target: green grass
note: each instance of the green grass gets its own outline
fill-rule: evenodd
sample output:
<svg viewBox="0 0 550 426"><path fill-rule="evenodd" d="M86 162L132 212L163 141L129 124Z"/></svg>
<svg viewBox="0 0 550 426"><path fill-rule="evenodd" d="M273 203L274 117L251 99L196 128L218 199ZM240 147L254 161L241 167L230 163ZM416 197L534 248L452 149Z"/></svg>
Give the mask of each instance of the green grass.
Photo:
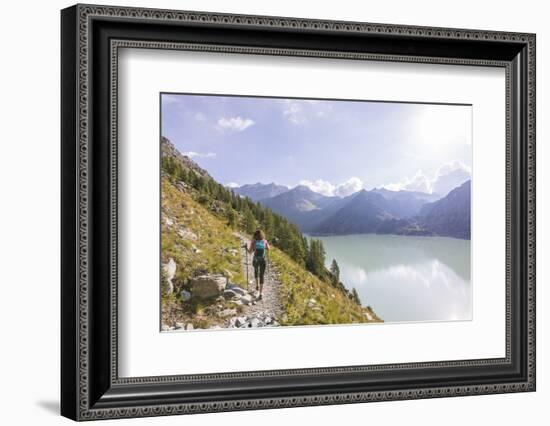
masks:
<svg viewBox="0 0 550 426"><path fill-rule="evenodd" d="M270 258L273 266L278 272L281 283L280 294L285 312L281 320L283 325L304 325L341 324L375 322L382 321L368 308L361 307L348 298L346 294L307 271L278 249L271 249ZM365 312L371 313L373 320L371 321L366 317Z"/></svg>
<svg viewBox="0 0 550 426"><path fill-rule="evenodd" d="M208 305L215 303L227 307L234 306L228 303L212 301L202 302L199 307L197 303L183 303L178 295L185 286L189 278L202 273L220 273L230 277L231 282L243 286L247 284L242 272L239 251L240 240L224 222L216 217L203 206L193 199L190 194L177 188L168 179L162 178L162 216L161 239L161 258L163 265L173 258L177 267L173 281L176 290L175 294L162 296L162 305L163 323L171 324L176 321L181 322L190 322L197 326L215 325L220 321L209 313ZM166 219L172 220L172 225L167 224ZM236 255L232 254L230 250L237 250ZM183 238L179 232L183 232Z"/></svg>

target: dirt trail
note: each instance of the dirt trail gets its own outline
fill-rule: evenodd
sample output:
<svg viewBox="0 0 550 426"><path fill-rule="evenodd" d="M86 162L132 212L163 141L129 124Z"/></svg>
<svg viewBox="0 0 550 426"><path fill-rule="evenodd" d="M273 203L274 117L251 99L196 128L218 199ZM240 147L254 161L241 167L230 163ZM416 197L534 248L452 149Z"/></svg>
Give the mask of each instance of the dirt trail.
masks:
<svg viewBox="0 0 550 426"><path fill-rule="evenodd" d="M279 295L280 282L277 276L277 272L268 259L268 265L265 273L262 299L257 300L255 297L253 303L245 306L240 316L231 319L230 326L243 328L252 327L277 326L280 320L283 310ZM252 254L247 254L244 246L250 242L243 235L239 234L240 243L241 265L246 279L248 269L248 286L245 290L249 291L252 295L256 296L254 273L252 265Z"/></svg>

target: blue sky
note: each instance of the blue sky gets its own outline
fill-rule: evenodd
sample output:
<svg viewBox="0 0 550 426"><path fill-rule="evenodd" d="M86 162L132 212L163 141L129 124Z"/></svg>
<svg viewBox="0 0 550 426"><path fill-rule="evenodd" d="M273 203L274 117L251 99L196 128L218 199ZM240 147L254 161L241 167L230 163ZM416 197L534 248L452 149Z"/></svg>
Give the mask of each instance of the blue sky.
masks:
<svg viewBox="0 0 550 426"><path fill-rule="evenodd" d="M273 182L291 187L304 183L322 194L344 196L363 188L369 189L384 186L390 189L407 189L428 192L449 192L447 186L457 185L469 178L471 171L471 132L472 106L351 101L161 94L161 133L173 142L180 151L189 156L221 183L237 185L260 182L267 183Z"/></svg>

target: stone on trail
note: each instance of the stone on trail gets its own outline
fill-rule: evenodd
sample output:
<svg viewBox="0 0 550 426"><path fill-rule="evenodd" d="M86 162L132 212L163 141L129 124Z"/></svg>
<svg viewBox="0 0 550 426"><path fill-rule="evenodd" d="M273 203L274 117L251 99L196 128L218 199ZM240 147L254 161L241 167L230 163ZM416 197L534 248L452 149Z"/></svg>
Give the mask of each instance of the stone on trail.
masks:
<svg viewBox="0 0 550 426"><path fill-rule="evenodd" d="M262 322L257 318L255 317L250 320L250 326L253 327L261 327L263 326Z"/></svg>
<svg viewBox="0 0 550 426"><path fill-rule="evenodd" d="M239 295L232 289L230 289L226 288L223 292L223 297L227 299L230 299L234 297L236 297Z"/></svg>
<svg viewBox="0 0 550 426"><path fill-rule="evenodd" d="M225 289L227 282L227 278L220 274L207 274L198 276L191 279L190 282L191 292L195 298L200 299L207 299L215 297L220 295Z"/></svg>
<svg viewBox="0 0 550 426"><path fill-rule="evenodd" d="M226 288L231 291L242 296L243 296L249 293L248 292L242 288L234 284L229 283Z"/></svg>
<svg viewBox="0 0 550 426"><path fill-rule="evenodd" d="M239 299L243 302L242 303L247 305L249 304L252 304L253 300L253 296L249 294L247 294L243 296Z"/></svg>

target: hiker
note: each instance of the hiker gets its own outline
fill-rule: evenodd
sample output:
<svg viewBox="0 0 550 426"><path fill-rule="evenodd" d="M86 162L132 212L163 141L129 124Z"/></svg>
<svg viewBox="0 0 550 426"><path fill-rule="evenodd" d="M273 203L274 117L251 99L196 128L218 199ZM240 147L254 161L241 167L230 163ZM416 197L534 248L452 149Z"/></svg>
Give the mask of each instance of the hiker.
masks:
<svg viewBox="0 0 550 426"><path fill-rule="evenodd" d="M253 260L254 275L256 284L256 291L258 291L258 299L262 299L262 295L264 280L264 276L267 264L267 252L270 248L269 244L265 238L264 232L259 229L254 232L253 238L250 242L247 248L249 253L254 253Z"/></svg>

